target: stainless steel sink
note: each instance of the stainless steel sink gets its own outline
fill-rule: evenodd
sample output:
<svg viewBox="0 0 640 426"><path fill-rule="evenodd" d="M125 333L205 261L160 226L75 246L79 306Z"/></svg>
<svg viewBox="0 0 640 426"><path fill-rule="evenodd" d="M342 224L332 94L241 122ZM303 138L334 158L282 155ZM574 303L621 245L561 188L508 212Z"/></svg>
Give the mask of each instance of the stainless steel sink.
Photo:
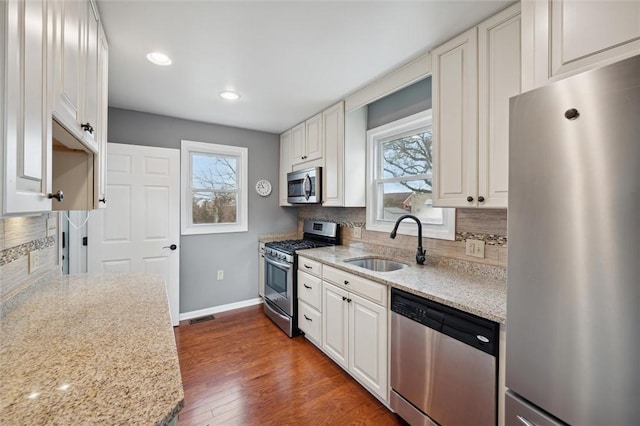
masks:
<svg viewBox="0 0 640 426"><path fill-rule="evenodd" d="M403 269L409 267L409 265L404 263L386 259L373 257L369 257L367 258L361 258L346 260L344 262L351 265L361 267L372 271L381 272L388 272Z"/></svg>

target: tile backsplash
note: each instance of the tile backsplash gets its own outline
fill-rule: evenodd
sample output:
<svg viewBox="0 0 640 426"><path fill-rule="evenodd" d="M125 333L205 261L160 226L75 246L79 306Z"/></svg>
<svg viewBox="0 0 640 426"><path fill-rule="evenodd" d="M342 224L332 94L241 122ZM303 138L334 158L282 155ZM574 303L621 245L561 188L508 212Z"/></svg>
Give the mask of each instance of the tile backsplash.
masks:
<svg viewBox="0 0 640 426"><path fill-rule="evenodd" d="M57 242L57 236L47 236L47 218L58 219L58 213L47 213L42 215L0 219L0 302L4 302L35 282L48 278L50 273L60 273L59 262L59 250ZM37 268L29 272L29 252L39 250L39 260Z"/></svg>
<svg viewBox="0 0 640 426"><path fill-rule="evenodd" d="M503 267L507 266L507 210L493 209L456 209L456 237L454 241L426 238L423 244L429 255L442 256L474 262ZM416 236L398 235L396 239L390 239L388 233L366 230L366 208L334 208L308 205L299 207L299 215L300 227L304 220L312 219L333 221L342 225L341 237L344 244L362 242L403 249L416 249ZM465 255L465 240L469 238L485 241L485 258L482 259ZM355 227L362 227L362 238L356 238L353 231Z"/></svg>

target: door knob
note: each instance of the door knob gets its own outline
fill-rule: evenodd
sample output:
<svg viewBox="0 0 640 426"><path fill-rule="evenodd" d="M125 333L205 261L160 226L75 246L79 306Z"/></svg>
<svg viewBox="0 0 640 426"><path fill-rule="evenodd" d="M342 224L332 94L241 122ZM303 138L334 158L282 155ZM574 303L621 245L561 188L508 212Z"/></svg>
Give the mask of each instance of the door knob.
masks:
<svg viewBox="0 0 640 426"><path fill-rule="evenodd" d="M172 249L172 251L177 249L177 245L175 244L170 244L172 245L163 247L163 249L165 248L169 248L171 251Z"/></svg>

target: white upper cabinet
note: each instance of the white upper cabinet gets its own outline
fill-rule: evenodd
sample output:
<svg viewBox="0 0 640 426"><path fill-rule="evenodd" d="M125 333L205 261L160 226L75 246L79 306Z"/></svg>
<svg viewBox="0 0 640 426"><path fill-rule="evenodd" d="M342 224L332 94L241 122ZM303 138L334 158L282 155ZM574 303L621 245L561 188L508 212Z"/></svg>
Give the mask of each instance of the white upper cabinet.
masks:
<svg viewBox="0 0 640 426"><path fill-rule="evenodd" d="M280 153L279 176L279 206L291 206L288 202L288 194L287 173L291 172L292 168L290 160L292 131L291 129L280 135Z"/></svg>
<svg viewBox="0 0 640 426"><path fill-rule="evenodd" d="M1 192L1 215L19 214L51 210L51 200L47 197L51 190L51 170L52 152L51 145L52 129L50 117L51 105L48 93L51 82L48 70L51 61L49 44L52 27L48 11L49 3L45 1L14 1L0 2L0 20L3 29L0 33L0 100L3 112L0 116L0 132L1 136L0 163L2 185Z"/></svg>
<svg viewBox="0 0 640 426"><path fill-rule="evenodd" d="M98 127L95 133L98 151L98 157L96 162L95 173L96 188L95 193L97 208L103 208L107 206L107 196L106 192L107 184L107 154L108 102L108 58L109 52L107 39L101 26L99 32L98 57L98 86L97 121Z"/></svg>
<svg viewBox="0 0 640 426"><path fill-rule="evenodd" d="M54 36L54 96L53 117L74 136L81 140L92 152L97 152L97 124L101 109L98 103L101 82L97 81L100 74L98 62L99 30L99 21L95 5L88 1L63 1L59 0L55 3L55 14L56 30Z"/></svg>
<svg viewBox="0 0 640 426"><path fill-rule="evenodd" d="M94 130L83 131L82 135L88 144L98 149L97 143L98 135L101 129L98 128L100 107L101 92L100 94L102 73L100 69L100 60L99 56L102 40L97 9L92 1L87 4L86 34L83 36L86 41L85 52L84 88L83 97L84 106L82 112L81 123L88 123Z"/></svg>
<svg viewBox="0 0 640 426"><path fill-rule="evenodd" d="M617 61L640 53L640 4L637 0L627 1L595 1L557 0L545 1L523 0L522 4L523 88L529 90L589 69Z"/></svg>
<svg viewBox="0 0 640 426"><path fill-rule="evenodd" d="M507 208L508 194L508 152L509 98L521 93L520 5L515 4L436 49L432 52L433 66L433 205L440 207L462 207Z"/></svg>
<svg viewBox="0 0 640 426"><path fill-rule="evenodd" d="M303 158L306 152L306 136L305 123L301 123L290 130L291 134L291 149L289 157L290 161L292 165L300 163L305 161Z"/></svg>
<svg viewBox="0 0 640 426"><path fill-rule="evenodd" d="M516 4L479 25L478 30L479 48L478 52L479 74L478 97L479 101L478 116L478 168L477 205L488 208L507 208L508 195L509 99L521 93L521 83L520 6ZM484 197L484 201L480 201L480 197Z"/></svg>
<svg viewBox="0 0 640 426"><path fill-rule="evenodd" d="M323 197L323 206L352 207L365 207L366 182L366 176L366 133L367 107L354 110L345 114L344 103L340 102L322 113L322 117L324 141Z"/></svg>
<svg viewBox="0 0 640 426"><path fill-rule="evenodd" d="M322 122L322 114L318 114L305 122L306 136L306 151L303 156L305 161L310 161L322 158L323 154L323 145Z"/></svg>
<svg viewBox="0 0 640 426"><path fill-rule="evenodd" d="M0 116L0 129L2 147L0 156L1 196L0 215L17 215L64 209L92 209L98 205L98 199L105 198L104 159L99 152L106 152L108 49L95 4L85 1L60 1L18 0L0 3L0 20L3 29L0 33L1 62L0 67L0 100L3 112ZM90 119L92 132L82 131L80 123Z"/></svg>
<svg viewBox="0 0 640 426"><path fill-rule="evenodd" d="M477 183L477 95L478 74L477 69L477 28L473 28L432 51L432 98L433 176L433 205L440 207L464 207L471 204L466 198L475 195Z"/></svg>
<svg viewBox="0 0 640 426"><path fill-rule="evenodd" d="M296 166L300 164L322 159L324 145L322 133L322 114L318 114L313 117L298 125L291 129L291 150L290 159L292 166Z"/></svg>

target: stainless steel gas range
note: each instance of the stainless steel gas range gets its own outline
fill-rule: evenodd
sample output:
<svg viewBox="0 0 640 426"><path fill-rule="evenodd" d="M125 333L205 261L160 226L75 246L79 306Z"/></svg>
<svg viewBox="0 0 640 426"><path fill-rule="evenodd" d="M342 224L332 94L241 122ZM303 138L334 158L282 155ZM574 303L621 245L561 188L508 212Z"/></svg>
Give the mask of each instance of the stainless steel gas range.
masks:
<svg viewBox="0 0 640 426"><path fill-rule="evenodd" d="M264 307L265 314L289 336L292 337L300 334L297 319L297 251L305 249L335 245L339 243L339 227L336 223L317 221L305 221L303 228L303 239L272 242L266 243L264 252L265 284Z"/></svg>

